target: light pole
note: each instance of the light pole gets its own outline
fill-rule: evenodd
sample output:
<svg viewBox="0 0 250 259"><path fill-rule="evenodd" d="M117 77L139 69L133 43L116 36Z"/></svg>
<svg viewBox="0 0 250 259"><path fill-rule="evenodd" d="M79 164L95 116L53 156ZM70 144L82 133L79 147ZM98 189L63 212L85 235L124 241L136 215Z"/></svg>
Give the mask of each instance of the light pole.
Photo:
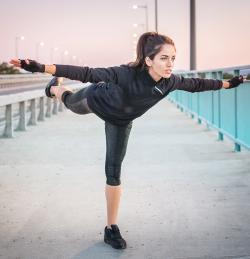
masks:
<svg viewBox="0 0 250 259"><path fill-rule="evenodd" d="M133 26L134 28L138 28L139 26L142 27L142 30L145 31L145 24L140 24L134 23Z"/></svg>
<svg viewBox="0 0 250 259"><path fill-rule="evenodd" d="M61 63L64 64L64 62L66 59L66 57L64 61L64 55L65 57L68 56L69 53L68 50L65 50L65 51L61 53Z"/></svg>
<svg viewBox="0 0 250 259"><path fill-rule="evenodd" d="M76 56L74 54L72 57L72 61L73 65L76 65Z"/></svg>
<svg viewBox="0 0 250 259"><path fill-rule="evenodd" d="M155 0L155 31L158 32L158 2L159 1Z"/></svg>
<svg viewBox="0 0 250 259"><path fill-rule="evenodd" d="M77 62L78 64L78 65L82 66L83 61L80 57L77 61L79 62Z"/></svg>
<svg viewBox="0 0 250 259"><path fill-rule="evenodd" d="M136 39L138 36L137 32L136 34L135 32L133 35L133 39L134 37Z"/></svg>
<svg viewBox="0 0 250 259"><path fill-rule="evenodd" d="M39 60L39 47L43 47L44 46L44 42L40 42L36 43L36 60Z"/></svg>
<svg viewBox="0 0 250 259"><path fill-rule="evenodd" d="M137 10L135 9L141 8L145 10L145 14L146 26L146 31L148 31L148 7L145 3L145 5L133 5L133 9Z"/></svg>
<svg viewBox="0 0 250 259"><path fill-rule="evenodd" d="M15 39L15 57L18 58L19 56L19 52L18 49L19 51L18 46L19 40L24 40L24 36L16 36Z"/></svg>
<svg viewBox="0 0 250 259"><path fill-rule="evenodd" d="M51 48L50 51L50 61L52 65L54 61L54 52L58 51L58 47L53 47L55 48Z"/></svg>
<svg viewBox="0 0 250 259"><path fill-rule="evenodd" d="M138 35L137 33L133 33L133 59L136 59L136 51L137 47Z"/></svg>
<svg viewBox="0 0 250 259"><path fill-rule="evenodd" d="M190 0L190 70L196 70L196 17L195 4L195 0Z"/></svg>

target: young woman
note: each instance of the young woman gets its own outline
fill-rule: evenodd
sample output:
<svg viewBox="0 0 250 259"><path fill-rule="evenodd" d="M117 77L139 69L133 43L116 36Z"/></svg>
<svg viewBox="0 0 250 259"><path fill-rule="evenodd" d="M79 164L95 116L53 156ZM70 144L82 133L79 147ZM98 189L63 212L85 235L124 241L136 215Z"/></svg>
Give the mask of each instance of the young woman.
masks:
<svg viewBox="0 0 250 259"><path fill-rule="evenodd" d="M126 65L104 68L94 68L64 65L47 65L41 64L33 60L11 60L11 64L31 72L44 72L49 73L55 76L45 89L47 97L55 97L62 101L68 109L78 114L84 114L93 113L105 121L106 143L106 160L105 164L106 182L106 186L105 190L107 205L107 225L104 230L104 241L112 246L113 248L122 249L126 248L126 241L122 238L117 224L117 220L121 191L121 183L120 178L122 162L126 152L129 135L132 127L132 121L143 114L154 105L165 97L171 92L175 90L183 90L191 92L197 92L225 88L229 89L237 86L243 82L243 76L235 77L228 81L214 80L210 79L186 78L172 74L176 53L175 43L169 37L153 32L147 32L140 36L137 46L137 57L135 61ZM74 80L78 80L82 82L91 82L92 84L74 93L68 88L57 86L56 77L65 77Z"/></svg>

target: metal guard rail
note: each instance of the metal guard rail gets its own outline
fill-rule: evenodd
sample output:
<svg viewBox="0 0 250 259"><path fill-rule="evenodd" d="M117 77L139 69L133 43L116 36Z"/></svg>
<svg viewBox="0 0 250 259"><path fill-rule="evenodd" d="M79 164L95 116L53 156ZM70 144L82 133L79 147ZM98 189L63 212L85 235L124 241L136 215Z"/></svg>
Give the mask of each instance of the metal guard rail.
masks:
<svg viewBox="0 0 250 259"><path fill-rule="evenodd" d="M26 131L26 126L37 125L37 121L44 121L46 117L51 117L52 114L58 114L58 110L60 112L64 110L64 104L55 99L47 98L45 94L44 90L34 90L30 91L27 91L20 93L4 95L0 96L0 107L5 107L5 114L4 121L5 123L3 132L0 137L7 138L13 138L13 131ZM18 117L18 123L16 128L14 130L13 117L13 104L19 104ZM84 84L80 83L72 85L70 86L73 91L84 87ZM27 121L27 109L28 108L28 112L30 112L30 116ZM28 102L30 107L26 107ZM36 114L38 109L38 115Z"/></svg>
<svg viewBox="0 0 250 259"><path fill-rule="evenodd" d="M192 93L178 90L169 94L168 99L177 105L177 107L191 115L192 118L196 118L199 124L203 122L210 126L218 131L218 140L223 141L224 135L230 138L234 143L234 151L241 151L241 146L250 150L250 66L241 66L239 67L235 67L216 69L212 70L194 71L183 72L178 74L187 77L195 77L215 79L226 80L234 76L241 75L247 75L247 81L242 85L236 88L230 89L222 89L218 91L211 91Z"/></svg>

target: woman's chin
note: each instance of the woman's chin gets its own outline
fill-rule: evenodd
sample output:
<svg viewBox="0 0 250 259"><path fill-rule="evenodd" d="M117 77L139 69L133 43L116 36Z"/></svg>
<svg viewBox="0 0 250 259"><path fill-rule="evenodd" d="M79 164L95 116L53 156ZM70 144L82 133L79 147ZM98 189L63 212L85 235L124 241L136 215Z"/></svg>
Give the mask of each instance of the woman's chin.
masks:
<svg viewBox="0 0 250 259"><path fill-rule="evenodd" d="M171 77L171 73L166 73L168 74L164 74L163 77L166 78L170 78Z"/></svg>

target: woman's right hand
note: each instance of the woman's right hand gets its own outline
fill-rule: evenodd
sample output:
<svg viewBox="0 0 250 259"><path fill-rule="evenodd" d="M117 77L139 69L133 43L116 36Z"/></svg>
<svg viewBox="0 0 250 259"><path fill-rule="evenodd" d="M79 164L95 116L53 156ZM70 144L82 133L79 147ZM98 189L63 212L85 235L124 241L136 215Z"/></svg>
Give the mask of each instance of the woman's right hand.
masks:
<svg viewBox="0 0 250 259"><path fill-rule="evenodd" d="M10 62L10 64L15 65L13 66L18 67L23 69L29 72L33 72L31 73L37 72L44 73L45 71L45 65L39 63L34 60L27 59L23 60L17 59L12 59Z"/></svg>

